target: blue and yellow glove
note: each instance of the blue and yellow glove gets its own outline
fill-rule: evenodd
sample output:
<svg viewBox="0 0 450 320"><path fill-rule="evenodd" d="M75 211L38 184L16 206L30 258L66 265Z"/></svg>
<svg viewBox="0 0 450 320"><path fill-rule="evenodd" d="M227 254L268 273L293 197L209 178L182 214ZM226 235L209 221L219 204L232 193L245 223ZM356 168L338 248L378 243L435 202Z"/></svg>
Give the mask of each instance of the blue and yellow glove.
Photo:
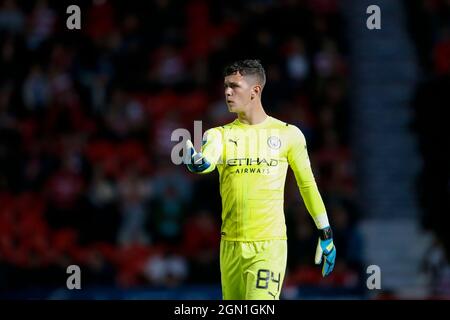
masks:
<svg viewBox="0 0 450 320"><path fill-rule="evenodd" d="M201 152L196 152L196 151L191 141L188 139L186 143L186 149L191 160L186 163L186 164L189 171L195 173L200 173L206 171L211 165L211 163L205 158Z"/></svg>
<svg viewBox="0 0 450 320"><path fill-rule="evenodd" d="M336 255L336 249L333 242L333 236L332 231L330 227L325 228L320 230L320 234L316 251L315 258L315 264L321 264L322 260L324 260L322 269L322 273L323 277L329 275L332 271L334 267Z"/></svg>

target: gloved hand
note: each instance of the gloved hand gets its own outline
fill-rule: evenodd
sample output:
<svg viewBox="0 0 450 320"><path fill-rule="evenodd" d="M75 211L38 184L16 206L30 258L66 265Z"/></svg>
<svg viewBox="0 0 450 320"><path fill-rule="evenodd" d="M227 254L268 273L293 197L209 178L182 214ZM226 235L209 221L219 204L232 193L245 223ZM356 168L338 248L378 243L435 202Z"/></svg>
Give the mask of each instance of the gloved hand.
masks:
<svg viewBox="0 0 450 320"><path fill-rule="evenodd" d="M205 158L201 152L196 152L196 151L191 141L188 139L186 143L186 149L188 153L189 156L190 154L190 163L186 163L187 167L190 172L196 173L200 173L208 169L211 165L211 163Z"/></svg>
<svg viewBox="0 0 450 320"><path fill-rule="evenodd" d="M322 273L323 277L329 275L332 271L334 267L336 255L336 249L333 242L333 238L332 231L330 227L325 228L320 230L320 234L316 251L315 258L315 264L321 264L322 260L324 260L322 269Z"/></svg>

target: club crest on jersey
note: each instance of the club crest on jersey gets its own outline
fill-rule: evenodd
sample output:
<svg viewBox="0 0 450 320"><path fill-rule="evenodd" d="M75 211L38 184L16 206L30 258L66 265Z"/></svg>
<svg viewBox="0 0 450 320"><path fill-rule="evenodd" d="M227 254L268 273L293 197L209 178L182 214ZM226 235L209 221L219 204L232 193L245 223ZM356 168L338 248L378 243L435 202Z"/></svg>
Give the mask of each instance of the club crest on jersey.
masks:
<svg viewBox="0 0 450 320"><path fill-rule="evenodd" d="M267 141L269 147L276 150L280 148L281 146L281 141L278 137L274 136L270 136Z"/></svg>

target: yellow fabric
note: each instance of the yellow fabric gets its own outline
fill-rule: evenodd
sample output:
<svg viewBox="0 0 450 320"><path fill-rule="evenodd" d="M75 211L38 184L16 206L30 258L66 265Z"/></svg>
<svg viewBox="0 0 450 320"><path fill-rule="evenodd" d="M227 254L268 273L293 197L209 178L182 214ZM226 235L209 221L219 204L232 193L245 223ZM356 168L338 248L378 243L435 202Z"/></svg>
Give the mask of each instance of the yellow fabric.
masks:
<svg viewBox="0 0 450 320"><path fill-rule="evenodd" d="M288 165L292 168L302 197L309 212L319 228L324 227L320 225L321 217L326 216L326 211L312 172L308 155L305 138L300 129L269 116L262 123L255 125L242 124L238 119L229 124L208 130L205 134L202 152L205 157L212 165L204 174L217 168L220 178L220 190L222 201L222 239L238 241L254 241L276 239L286 239L286 229L284 213L284 188Z"/></svg>
<svg viewBox="0 0 450 320"><path fill-rule="evenodd" d="M273 240L249 242L237 241L228 241L222 239L220 246L220 266L221 272L222 294L224 300L279 300L285 274L287 257L287 244L286 240Z"/></svg>

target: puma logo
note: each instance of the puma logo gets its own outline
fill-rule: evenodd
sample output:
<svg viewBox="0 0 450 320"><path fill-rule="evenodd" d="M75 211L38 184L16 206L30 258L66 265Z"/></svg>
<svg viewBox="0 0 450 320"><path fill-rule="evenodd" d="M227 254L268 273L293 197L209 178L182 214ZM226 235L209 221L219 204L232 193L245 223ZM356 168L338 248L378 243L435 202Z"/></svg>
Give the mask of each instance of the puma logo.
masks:
<svg viewBox="0 0 450 320"><path fill-rule="evenodd" d="M231 142L235 144L237 148L237 143L238 139L235 140L229 139L229 142Z"/></svg>

